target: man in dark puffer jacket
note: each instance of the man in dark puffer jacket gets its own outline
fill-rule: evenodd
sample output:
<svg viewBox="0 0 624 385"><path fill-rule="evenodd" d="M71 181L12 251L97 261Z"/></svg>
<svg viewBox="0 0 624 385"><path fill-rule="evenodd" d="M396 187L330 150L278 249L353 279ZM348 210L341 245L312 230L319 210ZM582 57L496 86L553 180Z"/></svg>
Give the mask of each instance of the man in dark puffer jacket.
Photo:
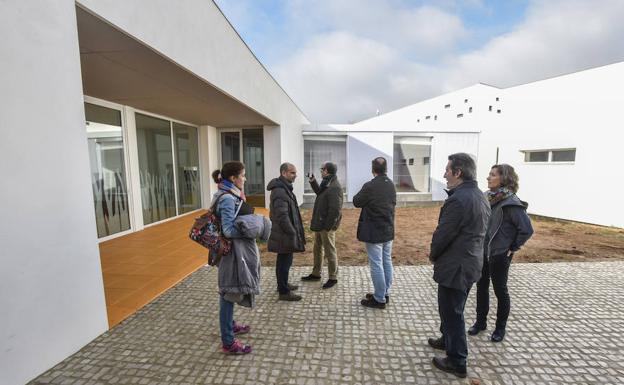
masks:
<svg viewBox="0 0 624 385"><path fill-rule="evenodd" d="M327 258L329 280L322 286L325 289L333 287L337 282L338 266L336 248L335 243L336 231L339 227L342 216L341 211L343 200L343 191L336 174L337 170L336 164L329 162L325 162L321 168L322 181L320 186L313 175L309 179L310 185L317 196L314 203L310 229L315 233L314 248L314 265L312 273L310 275L302 277L302 281L316 281L320 280L323 257Z"/></svg>
<svg viewBox="0 0 624 385"><path fill-rule="evenodd" d="M267 190L270 191L270 218L272 222L271 234L268 241L268 251L277 253L276 268L276 275L279 294L279 300L290 301L301 301L301 297L290 292L296 290L297 286L288 283L288 277L293 258L293 252L305 252L305 236L300 212L296 197L293 192L293 183L297 175L296 167L289 163L285 163L280 166L280 177L272 179L267 186Z"/></svg>

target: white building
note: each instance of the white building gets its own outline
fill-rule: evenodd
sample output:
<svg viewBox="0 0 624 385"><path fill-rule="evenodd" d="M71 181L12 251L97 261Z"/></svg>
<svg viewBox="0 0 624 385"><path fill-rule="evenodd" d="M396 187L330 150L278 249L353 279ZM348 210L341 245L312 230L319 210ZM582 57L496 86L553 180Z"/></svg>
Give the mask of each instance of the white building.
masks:
<svg viewBox="0 0 624 385"><path fill-rule="evenodd" d="M339 164L339 176L346 188L347 200L351 200L363 183L371 178L370 161L377 156L385 156L389 163L389 176L395 180L401 202L424 200L440 201L445 199L443 172L449 154L462 151L475 155L478 161L478 179L482 190L487 188L485 177L494 163L508 163L515 167L520 177L519 197L529 202L529 212L533 214L610 226L624 227L624 209L610 199L611 192L620 192L624 187L623 179L618 177L619 151L624 141L624 117L618 108L624 103L624 62L504 89L480 84L453 92L357 123L348 125L310 125L304 130L305 170L313 172L323 160L333 160Z"/></svg>
<svg viewBox="0 0 624 385"><path fill-rule="evenodd" d="M276 176L283 160L303 165L302 125L310 122L255 57L213 2L200 0L177 2L164 0L140 1L85 0L31 1L8 0L0 3L0 83L2 87L0 110L0 174L2 178L1 201L0 296L0 384L24 383L73 353L108 329L98 242L134 231L207 206L216 186L210 182L210 173L225 161L239 159L247 163L247 192L256 205L264 206L268 198L264 191L268 180ZM303 195L303 180L296 185L296 195Z"/></svg>

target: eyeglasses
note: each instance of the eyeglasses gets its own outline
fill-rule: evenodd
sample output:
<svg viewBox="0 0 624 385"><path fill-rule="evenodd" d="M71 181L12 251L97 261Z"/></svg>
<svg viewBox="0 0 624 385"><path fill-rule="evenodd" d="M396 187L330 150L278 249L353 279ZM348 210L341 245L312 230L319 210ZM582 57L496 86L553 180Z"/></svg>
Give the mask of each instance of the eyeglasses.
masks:
<svg viewBox="0 0 624 385"><path fill-rule="evenodd" d="M320 171L324 171L326 169L324 168L320 168Z"/></svg>

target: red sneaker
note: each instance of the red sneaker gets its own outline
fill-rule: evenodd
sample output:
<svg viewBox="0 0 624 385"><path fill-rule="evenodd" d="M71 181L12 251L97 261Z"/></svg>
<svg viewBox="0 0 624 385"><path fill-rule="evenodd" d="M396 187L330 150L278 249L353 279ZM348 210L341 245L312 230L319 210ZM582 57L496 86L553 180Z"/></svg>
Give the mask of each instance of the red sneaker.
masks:
<svg viewBox="0 0 624 385"><path fill-rule="evenodd" d="M235 322L233 324L233 333L236 335L245 334L249 332L251 328L249 325L239 324Z"/></svg>
<svg viewBox="0 0 624 385"><path fill-rule="evenodd" d="M233 355L239 355L251 353L252 349L251 346L242 344L239 340L235 339L233 343L229 346L222 346L222 351L224 354Z"/></svg>

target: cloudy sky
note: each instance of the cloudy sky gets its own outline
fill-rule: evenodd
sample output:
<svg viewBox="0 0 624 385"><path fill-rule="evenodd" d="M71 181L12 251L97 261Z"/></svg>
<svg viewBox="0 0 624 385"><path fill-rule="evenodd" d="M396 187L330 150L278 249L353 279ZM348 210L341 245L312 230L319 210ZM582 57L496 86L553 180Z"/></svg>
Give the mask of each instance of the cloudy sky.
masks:
<svg viewBox="0 0 624 385"><path fill-rule="evenodd" d="M348 123L372 117L378 109L383 113L435 96L480 82L500 87L506 87L624 60L624 0L411 0L216 0L218 5L254 53L312 121L316 123Z"/></svg>

